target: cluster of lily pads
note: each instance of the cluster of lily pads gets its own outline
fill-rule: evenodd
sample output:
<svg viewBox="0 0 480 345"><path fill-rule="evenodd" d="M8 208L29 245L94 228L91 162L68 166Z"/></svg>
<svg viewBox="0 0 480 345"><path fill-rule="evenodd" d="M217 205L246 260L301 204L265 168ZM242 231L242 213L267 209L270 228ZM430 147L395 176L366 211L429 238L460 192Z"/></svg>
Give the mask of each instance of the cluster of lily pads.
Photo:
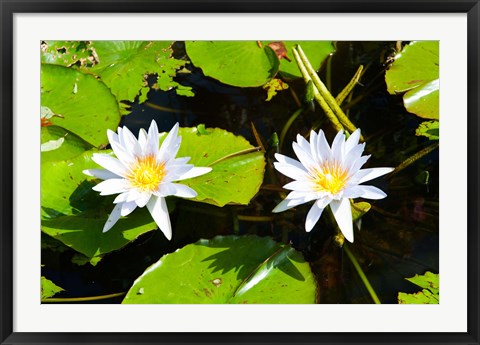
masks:
<svg viewBox="0 0 480 345"><path fill-rule="evenodd" d="M264 42L260 41L216 42L206 41L184 42L188 60L173 57L172 42L117 41L69 42L44 41L41 47L41 149L42 153L41 180L41 231L78 252L93 264L109 253L120 249L146 232L160 229L169 240L176 234L168 216L174 206L171 195L221 207L228 205L248 205L257 194L263 182L268 157L262 147L222 128L182 127L176 126L168 133L159 131L155 122L135 135L126 127L119 127L122 116L130 116L132 102L146 102L149 90L174 90L179 96L194 97L193 89L174 80L190 63L201 69L204 74L225 84L241 87L263 87L269 99L288 87L288 81L306 77L293 54L294 47L301 46L311 65L318 67L334 50L333 42ZM316 282L308 264L298 250L268 238L249 236L221 236L196 242L163 257L136 280L126 295L123 303L316 303ZM361 141L360 130L351 131L348 126L339 130L334 140L327 140L322 130L310 132L310 141L299 135L293 145L297 160L280 154L276 155L275 169L294 180L283 187L292 191L272 212L281 212L304 203L313 203L306 217L305 230L312 230L326 207L330 207L341 232L348 241L353 242L353 220L359 217L350 203L352 198L379 199L387 196L379 188L361 184L390 172L392 168L360 169L369 156L362 156L365 146ZM416 133L438 141L438 42L411 42L399 53L386 76L388 91L393 94L403 93L404 105L408 111L428 120L418 128ZM41 280L45 298L58 292L46 278Z"/></svg>

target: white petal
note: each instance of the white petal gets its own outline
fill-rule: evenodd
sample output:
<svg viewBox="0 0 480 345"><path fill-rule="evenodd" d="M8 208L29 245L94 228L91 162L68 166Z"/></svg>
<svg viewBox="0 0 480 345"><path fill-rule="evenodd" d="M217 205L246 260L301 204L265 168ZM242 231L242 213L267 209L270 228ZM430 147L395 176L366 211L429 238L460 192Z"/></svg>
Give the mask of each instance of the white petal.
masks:
<svg viewBox="0 0 480 345"><path fill-rule="evenodd" d="M371 169L367 169L359 170L355 176L355 177L360 179L358 183L361 183L372 180L378 177L389 173L393 171L395 169L393 168L369 168Z"/></svg>
<svg viewBox="0 0 480 345"><path fill-rule="evenodd" d="M163 142L158 152L158 160L164 162L168 161L176 156L180 147L181 139L178 135L179 124L176 123L167 136Z"/></svg>
<svg viewBox="0 0 480 345"><path fill-rule="evenodd" d="M176 193L176 189L173 183L162 183L154 194L159 197L164 197L173 195Z"/></svg>
<svg viewBox="0 0 480 345"><path fill-rule="evenodd" d="M121 178L121 176L117 175L112 172L108 170L102 169L86 169L88 170L83 170L83 173L89 176L91 176L104 180L115 178Z"/></svg>
<svg viewBox="0 0 480 345"><path fill-rule="evenodd" d="M176 191L174 195L178 197L191 198L195 197L197 196L197 192L191 188L187 186L182 184L177 184L173 183L170 185L173 185L175 187Z"/></svg>
<svg viewBox="0 0 480 345"><path fill-rule="evenodd" d="M376 200L385 198L387 195L383 191L376 187L368 185L357 185L349 188L345 191L344 196L350 198L356 198L360 197L363 198Z"/></svg>
<svg viewBox="0 0 480 345"><path fill-rule="evenodd" d="M142 128L139 130L138 141L138 142L142 150L142 152L145 152L145 150L147 143L147 131L146 133L145 129Z"/></svg>
<svg viewBox="0 0 480 345"><path fill-rule="evenodd" d="M134 201L137 199L141 198L142 194L142 192L134 188L128 191L128 195L126 196L126 200L124 201L129 202Z"/></svg>
<svg viewBox="0 0 480 345"><path fill-rule="evenodd" d="M194 167L187 172L183 174L175 180L183 180L199 176L209 173L213 169L210 167Z"/></svg>
<svg viewBox="0 0 480 345"><path fill-rule="evenodd" d="M324 208L319 208L316 201L310 209L307 215L305 225L305 231L310 232L313 228L319 219L322 213Z"/></svg>
<svg viewBox="0 0 480 345"><path fill-rule="evenodd" d="M307 172L307 171L305 167L298 161L296 160L281 154L276 153L275 156L278 162L279 163L287 165L291 165L296 167L301 170L303 170L306 174Z"/></svg>
<svg viewBox="0 0 480 345"><path fill-rule="evenodd" d="M94 190L100 192L100 195L110 195L115 194L122 193L128 190L128 186L125 180L120 178L115 178L117 179L111 179L105 180L101 182L92 188Z"/></svg>
<svg viewBox="0 0 480 345"><path fill-rule="evenodd" d="M346 168L350 170L350 173L355 173L352 169L353 166L356 166L356 162L360 159L364 150L365 144L366 143L362 143L362 144L357 145L353 148L346 154L344 155L343 159L343 163Z"/></svg>
<svg viewBox="0 0 480 345"><path fill-rule="evenodd" d="M331 150L324 133L322 130L320 130L317 137L316 142L316 149L318 156L321 160L319 161L329 160L332 158L332 154Z"/></svg>
<svg viewBox="0 0 480 345"><path fill-rule="evenodd" d="M367 161L371 156L372 155L365 155L367 156L363 156L358 159L351 165L350 170L351 173L356 173Z"/></svg>
<svg viewBox="0 0 480 345"><path fill-rule="evenodd" d="M152 155L157 156L158 152L159 140L159 135L158 128L156 123L153 119L149 128L147 138L147 142L145 146L144 147L144 151L146 155Z"/></svg>
<svg viewBox="0 0 480 345"><path fill-rule="evenodd" d="M125 202L120 204L122 205L121 209L121 216L127 216L136 209L137 206L135 202Z"/></svg>
<svg viewBox="0 0 480 345"><path fill-rule="evenodd" d="M299 134L297 134L297 145L298 145L306 152L311 153L311 145L304 137Z"/></svg>
<svg viewBox="0 0 480 345"><path fill-rule="evenodd" d="M340 229L344 236L348 241L353 243L354 237L353 230L352 215L350 201L348 198L344 198L339 201L334 199L330 204L333 213L337 223Z"/></svg>
<svg viewBox="0 0 480 345"><path fill-rule="evenodd" d="M288 194L287 198L292 199L300 199L304 201L302 202L306 202L317 199L317 193L313 193L309 191L305 192L301 191L293 191Z"/></svg>
<svg viewBox="0 0 480 345"><path fill-rule="evenodd" d="M316 164L311 155L311 151L309 146L308 151L306 151L299 145L295 142L293 142L292 146L295 153L298 158L304 167L308 170L315 168L317 164Z"/></svg>
<svg viewBox="0 0 480 345"><path fill-rule="evenodd" d="M126 168L118 159L106 154L98 154L96 153L92 155L92 160L104 168L110 171L119 176L123 177L127 174L127 170Z"/></svg>
<svg viewBox="0 0 480 345"><path fill-rule="evenodd" d="M152 195L151 193L141 193L139 197L134 200L137 206L141 208L145 206L148 202L150 199Z"/></svg>
<svg viewBox="0 0 480 345"><path fill-rule="evenodd" d="M312 182L308 181L309 180L306 180L302 181L293 181L283 186L283 188L290 190L305 192L310 192L314 189L313 188Z"/></svg>
<svg viewBox="0 0 480 345"><path fill-rule="evenodd" d="M110 214L109 217L106 222L103 229L103 233L104 233L111 229L116 223L120 218L121 214L121 210L122 204L120 203L118 204L116 204L114 208Z"/></svg>
<svg viewBox="0 0 480 345"><path fill-rule="evenodd" d="M180 158L176 158L170 163L172 166L183 165L187 164L190 159L190 157L178 157Z"/></svg>
<svg viewBox="0 0 480 345"><path fill-rule="evenodd" d="M303 180L307 179L308 174L309 173L302 168L303 169L301 169L294 165L287 164L276 162L274 162L274 166L276 170L280 172L284 175L296 180Z"/></svg>
<svg viewBox="0 0 480 345"><path fill-rule="evenodd" d="M336 160L342 161L343 156L345 151L344 149L345 141L345 135L342 130L340 130L335 137L331 147L331 150L333 158L338 159Z"/></svg>
<svg viewBox="0 0 480 345"><path fill-rule="evenodd" d="M147 202L147 207L155 222L160 229L168 240L171 240L172 236L172 232L168 210L166 202L164 198L160 197L152 197L148 203Z"/></svg>
<svg viewBox="0 0 480 345"><path fill-rule="evenodd" d="M349 154L347 153L352 150L359 142L361 132L359 128L352 133L346 141L345 144L345 154Z"/></svg>
<svg viewBox="0 0 480 345"><path fill-rule="evenodd" d="M290 207L288 203L292 200L288 199L283 199L272 211L273 213L277 213L282 212L289 209L294 207L296 205L291 206Z"/></svg>
<svg viewBox="0 0 480 345"><path fill-rule="evenodd" d="M113 151L117 158L121 161L124 166L128 166L135 161L135 157L122 145L119 143L117 134L110 130L108 130L107 133L108 138Z"/></svg>
<svg viewBox="0 0 480 345"><path fill-rule="evenodd" d="M287 197L276 206L272 211L272 212L277 213L282 212L289 209L294 207L308 202L312 200L305 200L304 198L292 199Z"/></svg>
<svg viewBox="0 0 480 345"><path fill-rule="evenodd" d="M125 125L122 130L122 136L124 144L123 146L134 156L137 157L141 156L142 152L140 145L138 141L133 134Z"/></svg>
<svg viewBox="0 0 480 345"><path fill-rule="evenodd" d="M130 192L128 191L123 193L122 193L117 196L114 200L113 202L114 204L126 202L128 201L128 199Z"/></svg>
<svg viewBox="0 0 480 345"><path fill-rule="evenodd" d="M120 145L125 146L125 143L123 139L123 132L122 134L123 129L120 127L117 128L117 132L118 134L117 139L120 144Z"/></svg>

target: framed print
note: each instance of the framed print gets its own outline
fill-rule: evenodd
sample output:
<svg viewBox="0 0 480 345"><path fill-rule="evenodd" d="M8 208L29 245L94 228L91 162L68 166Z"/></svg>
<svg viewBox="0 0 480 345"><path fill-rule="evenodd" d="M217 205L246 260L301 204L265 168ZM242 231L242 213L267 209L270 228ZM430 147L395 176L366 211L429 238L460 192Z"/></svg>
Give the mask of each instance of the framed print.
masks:
<svg viewBox="0 0 480 345"><path fill-rule="evenodd" d="M1 1L2 23L1 70L2 128L1 211L1 344L80 343L170 344L223 343L265 344L270 343L415 343L478 344L478 97L478 1L462 2L320 1L307 2L262 1L254 2L131 2L95 1L85 2Z"/></svg>

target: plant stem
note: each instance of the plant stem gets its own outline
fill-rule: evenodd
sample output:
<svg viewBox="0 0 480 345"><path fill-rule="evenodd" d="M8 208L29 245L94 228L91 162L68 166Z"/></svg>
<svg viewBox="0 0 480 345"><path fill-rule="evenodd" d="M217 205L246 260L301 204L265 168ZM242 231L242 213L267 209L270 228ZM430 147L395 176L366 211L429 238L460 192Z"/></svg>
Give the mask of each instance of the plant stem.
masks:
<svg viewBox="0 0 480 345"><path fill-rule="evenodd" d="M387 176L388 179L399 172L407 167L419 159L431 152L435 149L439 147L439 142L437 142L423 149L405 160L399 165Z"/></svg>
<svg viewBox="0 0 480 345"><path fill-rule="evenodd" d="M375 304L381 304L381 303L377 295L366 276L355 257L351 251L349 249L347 244L345 243L343 246L343 248L348 257L352 263L356 271L366 288Z"/></svg>
<svg viewBox="0 0 480 345"><path fill-rule="evenodd" d="M341 105L348 95L350 95L354 87L355 87L359 80L362 74L363 70L363 65L360 65L357 70L355 74L351 80L337 96L335 99L338 105Z"/></svg>
<svg viewBox="0 0 480 345"><path fill-rule="evenodd" d="M280 144L280 151L282 149L285 137L288 131L292 124L296 119L301 114L304 109L304 107L302 106L292 114L285 124L282 130L279 138Z"/></svg>
<svg viewBox="0 0 480 345"><path fill-rule="evenodd" d="M119 293L115 293L106 295L96 296L85 297L69 298L49 298L43 299L42 298L41 303L58 303L75 302L79 302L94 301L108 299L122 296L126 294L125 292L121 292Z"/></svg>
<svg viewBox="0 0 480 345"><path fill-rule="evenodd" d="M338 119L342 124L348 131L352 132L357 129L344 113L334 98L325 85L320 79L318 75L309 62L308 59L299 45L296 46L298 47L292 51L297 51L300 59L304 65L307 72L322 97L326 102Z"/></svg>
<svg viewBox="0 0 480 345"><path fill-rule="evenodd" d="M337 131L344 130L344 128L339 121L337 117L325 100L321 95L317 87L314 87L314 97L318 103L324 111L327 117ZM299 54L295 48L293 50L294 57L306 83L308 83L312 79L303 62Z"/></svg>
<svg viewBox="0 0 480 345"><path fill-rule="evenodd" d="M255 152L257 152L261 150L261 147L254 147L232 153L220 158L213 162L207 165L210 167L222 161L236 156L250 153Z"/></svg>

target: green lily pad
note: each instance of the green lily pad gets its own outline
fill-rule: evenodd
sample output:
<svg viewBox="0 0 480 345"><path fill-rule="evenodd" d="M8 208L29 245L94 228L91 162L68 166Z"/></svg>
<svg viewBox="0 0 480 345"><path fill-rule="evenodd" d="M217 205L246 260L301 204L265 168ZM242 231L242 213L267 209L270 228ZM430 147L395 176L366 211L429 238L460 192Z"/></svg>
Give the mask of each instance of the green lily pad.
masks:
<svg viewBox="0 0 480 345"><path fill-rule="evenodd" d="M56 294L62 291L64 291L64 289L58 286L50 280L42 276L41 279L41 298L44 299L52 297Z"/></svg>
<svg viewBox="0 0 480 345"><path fill-rule="evenodd" d="M56 149L46 151L42 150L42 154L41 156L42 162L57 160L63 160L72 158L92 148L92 146L74 134L58 126L41 127L41 140L42 146L46 143L63 139L63 143Z"/></svg>
<svg viewBox="0 0 480 345"><path fill-rule="evenodd" d="M75 66L91 66L95 61L95 57L88 41L45 41L41 46L41 62L45 63L61 65L66 67Z"/></svg>
<svg viewBox="0 0 480 345"><path fill-rule="evenodd" d="M398 296L398 300L400 304L439 304L439 275L431 272L427 272L423 275L416 275L411 278L405 278L408 280L418 286L422 288L423 290L416 293L410 294L399 292Z"/></svg>
<svg viewBox="0 0 480 345"><path fill-rule="evenodd" d="M256 87L264 85L274 77L278 71L280 62L273 50L269 47L262 47L255 41L186 41L186 50L190 59L195 66L201 68L204 74L226 84L241 87Z"/></svg>
<svg viewBox="0 0 480 345"><path fill-rule="evenodd" d="M298 45L300 45L313 67L318 70L325 59L336 50L335 49L332 41L283 41L286 51L287 58L282 58L280 61L280 66L279 71L282 77L286 78L287 80L292 79L301 78L302 76L293 56L293 48ZM272 42L264 41L262 44L267 45Z"/></svg>
<svg viewBox="0 0 480 345"><path fill-rule="evenodd" d="M300 253L289 246L285 246L275 242L269 238L253 236L218 236L210 240L202 240L164 256L156 263L147 269L133 284L122 303L127 304L165 304L170 303L181 304L236 304L259 303L265 304L278 303L286 304L291 303L299 304L316 303L316 282L309 265Z"/></svg>
<svg viewBox="0 0 480 345"><path fill-rule="evenodd" d="M254 148L246 139L219 128L210 129L186 128L180 128L179 133L182 137L182 143L177 157L191 157L190 164L203 167L212 166L212 171L204 175L181 182L191 187L198 193L197 197L190 199L220 206L228 204L248 204L258 191L263 181L265 162L263 153L257 151L246 153L241 152L250 151ZM162 133L161 142L165 137L167 133Z"/></svg>
<svg viewBox="0 0 480 345"><path fill-rule="evenodd" d="M153 42L143 41L94 41L90 44L98 57L99 63L88 69L89 71L99 75L101 79L112 91L119 101L125 101L134 102L138 94L140 101L146 101L146 95L150 89L146 77L149 75L157 75L157 81L154 87L165 91L175 88L178 94L186 96L193 96L191 89L172 80L177 70L185 65L185 61L175 59L171 56L172 52L171 47L172 41L157 41ZM125 105L122 105L122 111L126 114Z"/></svg>
<svg viewBox="0 0 480 345"><path fill-rule="evenodd" d="M120 121L120 115L116 100L107 87L93 76L84 74L71 68L56 65L42 64L41 69L41 102L42 106L49 108L53 113L60 116L52 116L49 120L52 124L62 127L75 134L94 146L98 147L107 143L107 129L115 129Z"/></svg>
<svg viewBox="0 0 480 345"><path fill-rule="evenodd" d="M420 124L416 131L416 135L419 136L424 136L430 139L431 140L439 140L439 122L437 121L425 121Z"/></svg>
<svg viewBox="0 0 480 345"><path fill-rule="evenodd" d="M439 45L437 41L414 41L404 47L402 51L396 55L395 60L386 74L386 81L389 94L399 94L404 93L404 103L407 110L423 118L434 119L439 119Z"/></svg>

